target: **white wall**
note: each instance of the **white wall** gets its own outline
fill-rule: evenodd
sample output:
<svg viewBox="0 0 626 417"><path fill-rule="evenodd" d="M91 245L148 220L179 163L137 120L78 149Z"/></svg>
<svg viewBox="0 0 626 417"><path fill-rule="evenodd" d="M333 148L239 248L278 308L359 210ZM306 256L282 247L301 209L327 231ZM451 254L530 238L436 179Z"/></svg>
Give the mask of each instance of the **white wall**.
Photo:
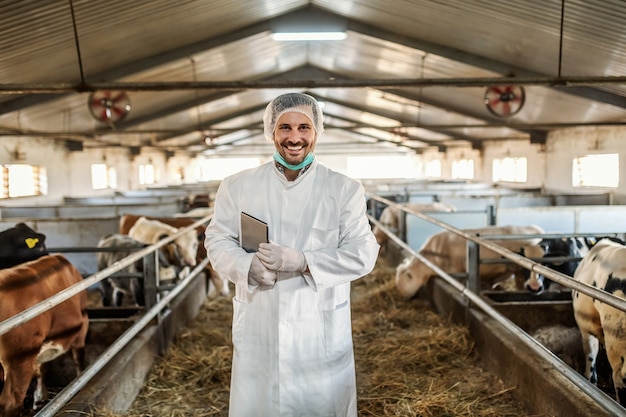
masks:
<svg viewBox="0 0 626 417"><path fill-rule="evenodd" d="M108 196L118 192L148 188L139 184L138 168L140 164L152 163L159 172L161 186L181 184L185 181L175 180L173 173L179 167L183 168L186 182L194 178L196 162L189 157L176 155L168 158L161 151L142 150L141 154L133 157L127 149L119 147L87 148L81 151L69 151L63 141L58 141L47 138L17 137L3 137L0 149L0 164L22 163L46 167L48 181L48 196L24 197L0 200L0 206L26 206L53 205L61 203L64 197ZM103 163L116 168L118 190L93 190L91 182L91 164ZM15 154L19 154L20 158L16 159Z"/></svg>
<svg viewBox="0 0 626 417"><path fill-rule="evenodd" d="M450 148L447 154L440 153L435 148L415 157L422 166L433 158L442 158L443 179L450 179L450 168L452 160L471 155L475 162L475 182L491 183L493 159L508 156L526 157L528 161L528 182L524 184L505 184L510 187L529 188L543 188L546 192L574 194L613 192L615 204L626 204L626 127L590 127L559 130L550 134L545 145L531 144L527 141L486 141L482 151L465 148ZM95 191L91 189L90 164L103 162L116 167L119 191L136 190L147 187L139 185L138 165L152 163L160 173L160 187L194 182L197 160L184 155L176 155L168 158L160 151L143 148L139 156L131 156L126 149L115 147L88 149L81 151L69 151L63 142L45 138L12 137L5 136L0 147L0 164L21 163L45 166L47 170L49 195L45 197L27 197L0 201L1 206L31 206L60 203L63 197L82 197L114 194L112 190ZM574 188L571 183L571 164L573 158L591 153L611 153L620 152L621 176L618 189L590 188L586 189ZM323 154L318 157L326 165L340 172L346 172L346 155L333 155ZM183 169L185 180L177 180L173 173L179 168ZM22 158L17 162L14 157L16 150ZM424 178L418 171L415 178Z"/></svg>
<svg viewBox="0 0 626 417"><path fill-rule="evenodd" d="M46 167L48 182L48 196L42 197L24 197L4 200L0 200L1 205L30 205L46 204L50 201L61 201L63 196L73 185L68 181L72 176L71 170L70 153L65 147L64 143L54 141L44 138L27 138L6 136L2 138L0 149L0 164L28 164Z"/></svg>
<svg viewBox="0 0 626 417"><path fill-rule="evenodd" d="M527 157L527 183L513 183L507 182L506 186L512 188L540 188L544 186L545 179L544 174L545 170L546 160L551 159L544 150L544 145L536 144L532 144L528 141L520 140L514 140L510 141L486 141L482 153L482 165L481 176L475 179L480 182L491 183L493 171L492 167L494 159L501 159L507 157Z"/></svg>
<svg viewBox="0 0 626 417"><path fill-rule="evenodd" d="M626 204L626 127L593 126L595 127L583 127L559 130L550 134L547 140L546 149L550 163L546 165L545 170L546 183L545 187L547 191L567 193L605 192L613 192L614 204ZM618 153L620 161L620 172L619 185L617 189L609 188L576 188L572 186L572 160L577 157L592 154L604 154L607 153Z"/></svg>

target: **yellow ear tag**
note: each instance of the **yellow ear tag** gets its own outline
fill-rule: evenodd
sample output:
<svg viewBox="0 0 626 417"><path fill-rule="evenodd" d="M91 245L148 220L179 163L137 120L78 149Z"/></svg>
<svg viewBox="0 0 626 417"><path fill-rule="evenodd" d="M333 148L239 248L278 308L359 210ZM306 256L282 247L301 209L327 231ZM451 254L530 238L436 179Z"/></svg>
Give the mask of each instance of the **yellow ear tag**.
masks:
<svg viewBox="0 0 626 417"><path fill-rule="evenodd" d="M39 239L37 238L27 238L26 237L25 242L29 249L30 249L34 248L39 241Z"/></svg>

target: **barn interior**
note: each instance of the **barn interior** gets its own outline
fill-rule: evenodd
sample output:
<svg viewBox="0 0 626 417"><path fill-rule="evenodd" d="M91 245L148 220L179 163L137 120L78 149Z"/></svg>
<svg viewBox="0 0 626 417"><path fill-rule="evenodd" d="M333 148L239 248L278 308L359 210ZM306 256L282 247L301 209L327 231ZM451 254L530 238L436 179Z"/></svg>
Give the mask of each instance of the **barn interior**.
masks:
<svg viewBox="0 0 626 417"><path fill-rule="evenodd" d="M0 75L0 163L46 167L46 193L0 200L0 224L8 228L22 219L47 235L51 251L64 253L87 278L97 272L93 250L99 237L118 229L120 214L174 216L192 208L209 206L219 182L199 175L207 162L252 157L266 161L274 150L262 133L262 117L266 104L279 93L294 91L306 92L324 103L325 131L315 151L320 162L345 173L350 157L394 156L412 159L420 166L440 160L443 174L441 178L364 179L374 221L385 205L404 202L442 202L457 206L457 213L428 213L429 220L407 213L397 234L407 246L395 245L387 255L395 263L441 229L433 220L461 229L498 224L538 224L553 235L606 234L625 232L626 170L620 170L617 187L575 187L572 183L572 159L581 155L615 153L622 159L626 117L626 48L626 6L622 0L529 0L512 4L479 1L373 0L190 1L180 2L157 0L95 2L86 0L48 1L29 0L0 4ZM471 323L486 358L493 358L492 367L506 368L504 357L520 347L483 328L480 322L499 325L468 309L466 300L439 279L424 291L443 315L454 315L460 323ZM481 300L527 331L548 315L555 322L572 324L570 299L530 298L522 294L483 293ZM524 183L493 183L493 161L510 155L528 159L528 177ZM166 339L174 339L175 328L195 315L209 283L196 282L184 292L191 305L176 319L166 318ZM116 187L94 190L89 173L94 163L116 169ZM474 160L475 174L473 180L455 180L449 175L454 161L460 158ZM278 35L290 32L340 36L339 40L280 40ZM140 350L147 364L158 354L158 331L151 327L147 351ZM141 183L139 169L149 164L159 173L156 183ZM137 363L128 357L111 368L112 374ZM128 397L112 391L107 401L129 401ZM559 383L563 375L550 373Z"/></svg>

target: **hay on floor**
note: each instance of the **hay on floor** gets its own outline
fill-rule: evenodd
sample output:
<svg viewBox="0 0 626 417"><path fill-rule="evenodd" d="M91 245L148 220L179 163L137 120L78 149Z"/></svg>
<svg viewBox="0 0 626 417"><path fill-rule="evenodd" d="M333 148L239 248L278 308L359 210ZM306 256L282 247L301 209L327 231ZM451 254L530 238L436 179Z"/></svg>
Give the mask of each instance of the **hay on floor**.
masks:
<svg viewBox="0 0 626 417"><path fill-rule="evenodd" d="M467 329L451 323L433 312L427 302L420 300L402 300L396 292L393 282L395 270L380 259L375 270L367 276L353 284L353 328L357 375L359 417L410 416L491 416L495 417L526 416L526 412L513 396L513 387L506 387L496 376L481 369ZM194 321L182 332L163 358L157 361L132 407L124 416L129 417L190 417L227 416L229 383L232 352L230 337L232 307L230 299L212 299L207 301ZM95 409L93 417L120 417L101 409Z"/></svg>

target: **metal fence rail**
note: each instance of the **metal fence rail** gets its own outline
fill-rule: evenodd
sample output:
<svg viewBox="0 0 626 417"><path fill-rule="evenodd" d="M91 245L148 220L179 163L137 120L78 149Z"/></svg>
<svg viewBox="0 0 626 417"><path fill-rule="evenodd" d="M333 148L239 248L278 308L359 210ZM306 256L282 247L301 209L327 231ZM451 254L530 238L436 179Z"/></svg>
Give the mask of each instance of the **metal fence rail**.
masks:
<svg viewBox="0 0 626 417"><path fill-rule="evenodd" d="M52 416L66 404L120 351L152 320L160 314L204 269L209 262L208 257L194 267L190 274L183 279L172 288L168 287L169 291L167 295L162 298L151 303L146 299L146 310L137 321L130 327L107 349L101 354L95 362L88 367L45 406L35 414L35 417ZM167 238L137 251L110 266L86 278L82 282L75 284L15 315L5 320L0 323L0 335L4 334L52 308L104 279L109 277L144 257L152 257L154 266L157 266L158 258L155 253L159 248L172 242L184 233L208 222L212 216L207 216L180 230ZM156 289L156 282L146 284L147 288L152 285ZM156 281L156 272L154 276Z"/></svg>
<svg viewBox="0 0 626 417"><path fill-rule="evenodd" d="M409 254L417 258L434 271L447 283L471 303L467 302L467 308L473 307L478 308L490 317L507 328L546 362L563 374L566 378L603 408L613 415L625 415L624 408L557 357L551 352L513 322L496 310L477 294L448 274L432 262L410 247L401 239L372 216L368 215L369 220L387 234L389 238ZM525 268L542 274L564 286L579 291L626 312L626 301L596 288L576 281L565 275L506 249L486 239L480 238L462 231L423 213L414 211L394 202L375 195L368 195L368 197L397 208L441 227L466 239L469 243L484 247Z"/></svg>

